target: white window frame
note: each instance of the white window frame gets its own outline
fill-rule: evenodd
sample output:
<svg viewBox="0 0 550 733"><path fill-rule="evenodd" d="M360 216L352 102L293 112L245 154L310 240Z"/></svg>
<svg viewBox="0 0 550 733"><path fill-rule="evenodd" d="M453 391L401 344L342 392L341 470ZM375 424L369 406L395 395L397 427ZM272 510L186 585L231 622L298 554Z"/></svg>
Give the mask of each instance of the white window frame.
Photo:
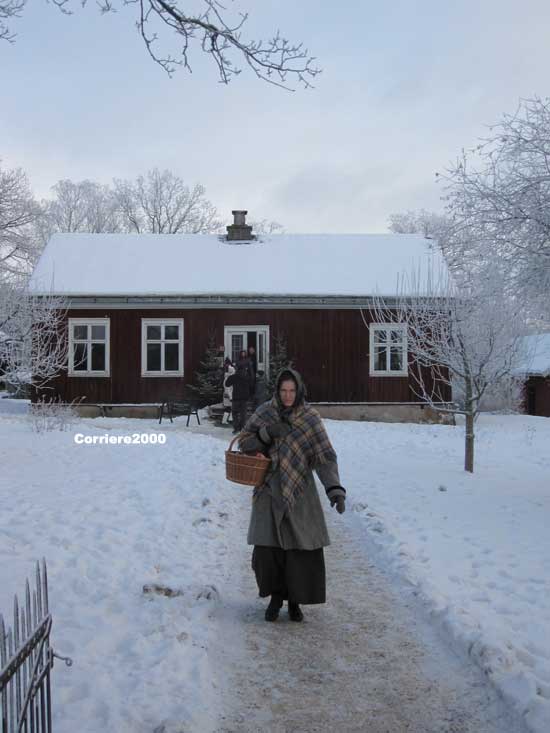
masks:
<svg viewBox="0 0 550 733"><path fill-rule="evenodd" d="M69 334L68 375L69 377L88 377L101 378L110 377L110 318L68 318ZM89 336L86 340L88 346L87 353L88 362L87 366L91 366L91 344L94 342L105 342L105 370L75 370L74 365L74 346L75 340L73 334L73 328L75 325L96 326L105 326L105 339L92 339L91 334L91 329L88 330ZM82 342L83 340L77 338L76 342Z"/></svg>
<svg viewBox="0 0 550 733"><path fill-rule="evenodd" d="M184 376L184 364L183 360L184 354L184 319L156 318L142 318L142 334L141 365L141 377L180 377ZM178 351L179 363L180 368L176 371L167 371L162 369L164 362L164 348L161 348L161 371L147 371L147 326L167 326L175 325L179 325L179 347ZM163 344L167 341L162 338L162 329L160 343ZM170 340L168 342L174 343L174 341Z"/></svg>
<svg viewBox="0 0 550 733"><path fill-rule="evenodd" d="M390 323L379 324L377 323L371 323L369 327L370 361L369 375L375 377L379 376L390 377L404 377L408 376L408 355L407 328L406 324ZM404 369L400 370L393 370L389 369L383 370L375 370L375 333L378 331L401 331L403 335L401 343L404 352L403 359ZM388 340L386 348L386 364L390 365L390 352L391 342Z"/></svg>

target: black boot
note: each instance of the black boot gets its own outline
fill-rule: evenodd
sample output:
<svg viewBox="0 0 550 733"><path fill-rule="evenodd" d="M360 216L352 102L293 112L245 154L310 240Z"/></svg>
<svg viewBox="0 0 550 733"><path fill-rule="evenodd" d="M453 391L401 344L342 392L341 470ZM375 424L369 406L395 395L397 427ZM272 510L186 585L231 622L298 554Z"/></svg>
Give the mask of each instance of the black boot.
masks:
<svg viewBox="0 0 550 733"><path fill-rule="evenodd" d="M272 594L270 602L265 612L265 621L274 621L278 618L280 609L283 603L283 599L278 594Z"/></svg>
<svg viewBox="0 0 550 733"><path fill-rule="evenodd" d="M288 604L288 612L290 620L300 622L303 620L303 614L298 603L293 602L289 601Z"/></svg>

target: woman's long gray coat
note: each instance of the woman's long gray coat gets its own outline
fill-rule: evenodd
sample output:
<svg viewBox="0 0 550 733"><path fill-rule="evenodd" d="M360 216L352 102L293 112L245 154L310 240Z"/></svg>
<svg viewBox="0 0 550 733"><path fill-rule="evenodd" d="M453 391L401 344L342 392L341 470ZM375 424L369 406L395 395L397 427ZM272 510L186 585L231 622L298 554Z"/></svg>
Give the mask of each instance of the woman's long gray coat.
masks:
<svg viewBox="0 0 550 733"><path fill-rule="evenodd" d="M257 500L253 502L247 538L248 544L278 547L286 550L293 549L313 550L330 545L330 541L318 491L312 471L308 476L307 485L301 496L296 501L291 512L287 510L281 495L278 472L275 472L261 490ZM315 471L327 491L332 487L339 487L340 482L336 462L321 465ZM331 488L330 497L340 495L345 496L345 492L339 488Z"/></svg>

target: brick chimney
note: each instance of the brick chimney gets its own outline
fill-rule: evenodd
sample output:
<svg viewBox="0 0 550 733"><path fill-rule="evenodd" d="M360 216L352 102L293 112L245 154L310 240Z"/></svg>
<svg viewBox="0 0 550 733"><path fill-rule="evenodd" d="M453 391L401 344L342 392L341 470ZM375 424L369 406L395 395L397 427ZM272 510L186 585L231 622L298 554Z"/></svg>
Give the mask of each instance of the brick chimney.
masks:
<svg viewBox="0 0 550 733"><path fill-rule="evenodd" d="M246 216L248 212L245 210L233 210L232 213L234 217L234 221L233 224L227 226L227 241L243 241L256 239L252 232L252 227L246 224Z"/></svg>

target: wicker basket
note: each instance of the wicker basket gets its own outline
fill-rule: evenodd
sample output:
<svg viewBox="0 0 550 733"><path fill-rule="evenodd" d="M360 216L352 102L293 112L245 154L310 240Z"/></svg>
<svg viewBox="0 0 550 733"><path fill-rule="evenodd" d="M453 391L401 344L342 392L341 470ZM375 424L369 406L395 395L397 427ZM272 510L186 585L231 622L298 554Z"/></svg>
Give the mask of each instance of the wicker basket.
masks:
<svg viewBox="0 0 550 733"><path fill-rule="evenodd" d="M226 471L226 478L233 482L249 486L260 486L264 481L267 472L271 463L270 459L264 456L252 456L237 452L232 451L233 445L240 435L236 435L232 440L228 449L225 453Z"/></svg>

